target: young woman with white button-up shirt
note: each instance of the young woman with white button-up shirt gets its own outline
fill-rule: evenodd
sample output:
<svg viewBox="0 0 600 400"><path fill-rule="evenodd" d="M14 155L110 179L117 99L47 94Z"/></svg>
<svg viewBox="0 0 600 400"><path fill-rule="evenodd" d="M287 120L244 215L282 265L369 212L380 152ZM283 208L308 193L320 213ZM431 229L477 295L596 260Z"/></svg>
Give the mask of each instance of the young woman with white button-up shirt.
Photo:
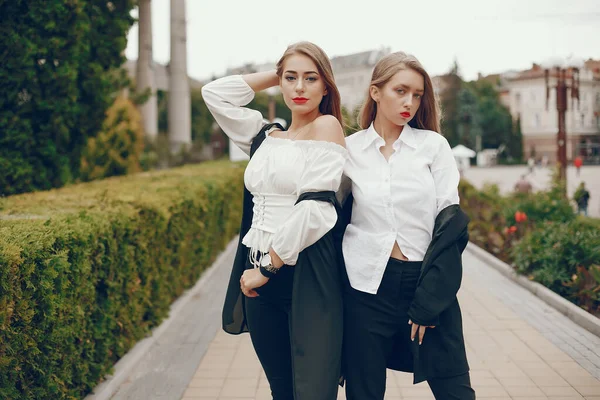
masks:
<svg viewBox="0 0 600 400"><path fill-rule="evenodd" d="M431 333L437 327L419 325L420 321L411 321L410 312L421 274L422 263L432 239L436 218L447 206L457 207L459 172L448 142L439 132L439 113L430 78L419 62L412 56L399 52L384 57L375 66L366 101L359 116L359 122L363 130L348 137L345 142L350 156L344 170L345 178L340 192L343 196L351 191L351 218L343 239L343 252L349 284L346 291L344 328L346 393L349 400L383 400L386 386L386 367L393 363L407 365L400 370L412 371L416 344L436 340ZM458 363L455 371L425 376L437 399L474 399L466 362ZM457 349L464 354L464 341L461 327Z"/></svg>
<svg viewBox="0 0 600 400"><path fill-rule="evenodd" d="M342 268L339 247L331 231L338 219L335 194L339 187L347 154L341 123L340 95L334 81L331 65L324 51L312 43L302 42L288 47L274 71L222 78L203 86L203 98L219 125L238 147L251 156L244 178L246 190L241 236L223 311L223 328L230 333L237 334L249 330L254 347L268 379L274 400L334 400L337 396L341 365L342 339ZM253 99L255 92L280 85L285 103L293 113L290 128L263 127L263 118L260 112L244 107Z"/></svg>

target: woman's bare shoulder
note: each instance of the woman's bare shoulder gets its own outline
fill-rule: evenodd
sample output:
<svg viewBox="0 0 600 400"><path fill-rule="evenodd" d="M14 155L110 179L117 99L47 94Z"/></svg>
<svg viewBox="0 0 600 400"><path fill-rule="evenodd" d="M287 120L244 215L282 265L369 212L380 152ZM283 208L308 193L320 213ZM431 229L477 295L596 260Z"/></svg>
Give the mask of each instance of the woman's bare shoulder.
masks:
<svg viewBox="0 0 600 400"><path fill-rule="evenodd" d="M312 122L313 126L311 130L315 140L325 141L335 143L345 147L345 139L341 124L333 115L323 115L320 116Z"/></svg>

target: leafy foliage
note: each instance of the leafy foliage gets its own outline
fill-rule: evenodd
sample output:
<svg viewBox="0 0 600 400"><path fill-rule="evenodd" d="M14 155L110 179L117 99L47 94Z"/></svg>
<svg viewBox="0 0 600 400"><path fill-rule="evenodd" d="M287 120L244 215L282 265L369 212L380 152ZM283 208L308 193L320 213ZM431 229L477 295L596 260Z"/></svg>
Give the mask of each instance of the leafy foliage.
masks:
<svg viewBox="0 0 600 400"><path fill-rule="evenodd" d="M117 72L124 60L123 51L126 46L126 34L133 22L129 13L134 5L134 0L115 0L110 2L95 0L63 1L56 0L40 1L15 0L0 2L0 64L0 86L3 94L0 98L0 194L6 195L61 186L78 178L81 154L89 138L97 135L103 123L105 112L113 102L115 94L128 84L124 72Z"/></svg>
<svg viewBox="0 0 600 400"><path fill-rule="evenodd" d="M470 240L506 262L513 265L517 271L542 284L594 314L600 316L600 231L600 221L591 218L577 217L564 194L564 181L559 180L557 170L555 172L550 190L529 194L514 194L507 196L501 196L496 186L488 186L480 191L467 182L461 181L459 188L462 207L472 220L469 227Z"/></svg>
<svg viewBox="0 0 600 400"><path fill-rule="evenodd" d="M197 280L204 270L237 232L241 215L243 169L241 165L221 162L115 178L68 186L62 189L7 197L0 202L0 378L0 398L17 400L36 399L80 399L90 392L122 356L166 317L171 303Z"/></svg>
<svg viewBox="0 0 600 400"><path fill-rule="evenodd" d="M133 103L124 97L118 97L112 107L107 111L107 115L101 131L97 137L90 138L84 151L81 163L81 178L85 181L137 172L141 171L140 157L144 147L144 133L139 112Z"/></svg>
<svg viewBox="0 0 600 400"><path fill-rule="evenodd" d="M588 311L600 313L600 278L598 267L600 263L600 231L581 223L577 219L566 223L558 222L548 222L541 224L533 231L514 246L510 253L517 271L527 275L561 295L573 301L577 304L586 304Z"/></svg>

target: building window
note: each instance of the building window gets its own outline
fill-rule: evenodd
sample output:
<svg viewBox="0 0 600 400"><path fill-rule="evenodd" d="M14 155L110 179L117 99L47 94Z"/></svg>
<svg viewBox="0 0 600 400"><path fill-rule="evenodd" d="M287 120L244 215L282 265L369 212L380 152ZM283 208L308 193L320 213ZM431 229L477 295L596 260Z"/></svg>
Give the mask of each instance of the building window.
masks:
<svg viewBox="0 0 600 400"><path fill-rule="evenodd" d="M540 117L538 113L536 113L534 119L534 127L539 127L540 125Z"/></svg>
<svg viewBox="0 0 600 400"><path fill-rule="evenodd" d="M581 126L584 127L585 125L585 114L582 113L580 116L581 120Z"/></svg>

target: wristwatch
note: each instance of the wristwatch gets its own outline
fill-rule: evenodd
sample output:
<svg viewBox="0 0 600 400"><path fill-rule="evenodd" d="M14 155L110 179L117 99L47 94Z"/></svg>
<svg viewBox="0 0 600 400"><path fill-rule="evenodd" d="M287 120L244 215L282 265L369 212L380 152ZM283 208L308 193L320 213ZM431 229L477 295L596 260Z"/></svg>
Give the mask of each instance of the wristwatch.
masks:
<svg viewBox="0 0 600 400"><path fill-rule="evenodd" d="M276 275L276 273L280 270L272 265L271 257L269 253L266 253L261 257L259 269L260 273L264 276L268 278L271 278Z"/></svg>

